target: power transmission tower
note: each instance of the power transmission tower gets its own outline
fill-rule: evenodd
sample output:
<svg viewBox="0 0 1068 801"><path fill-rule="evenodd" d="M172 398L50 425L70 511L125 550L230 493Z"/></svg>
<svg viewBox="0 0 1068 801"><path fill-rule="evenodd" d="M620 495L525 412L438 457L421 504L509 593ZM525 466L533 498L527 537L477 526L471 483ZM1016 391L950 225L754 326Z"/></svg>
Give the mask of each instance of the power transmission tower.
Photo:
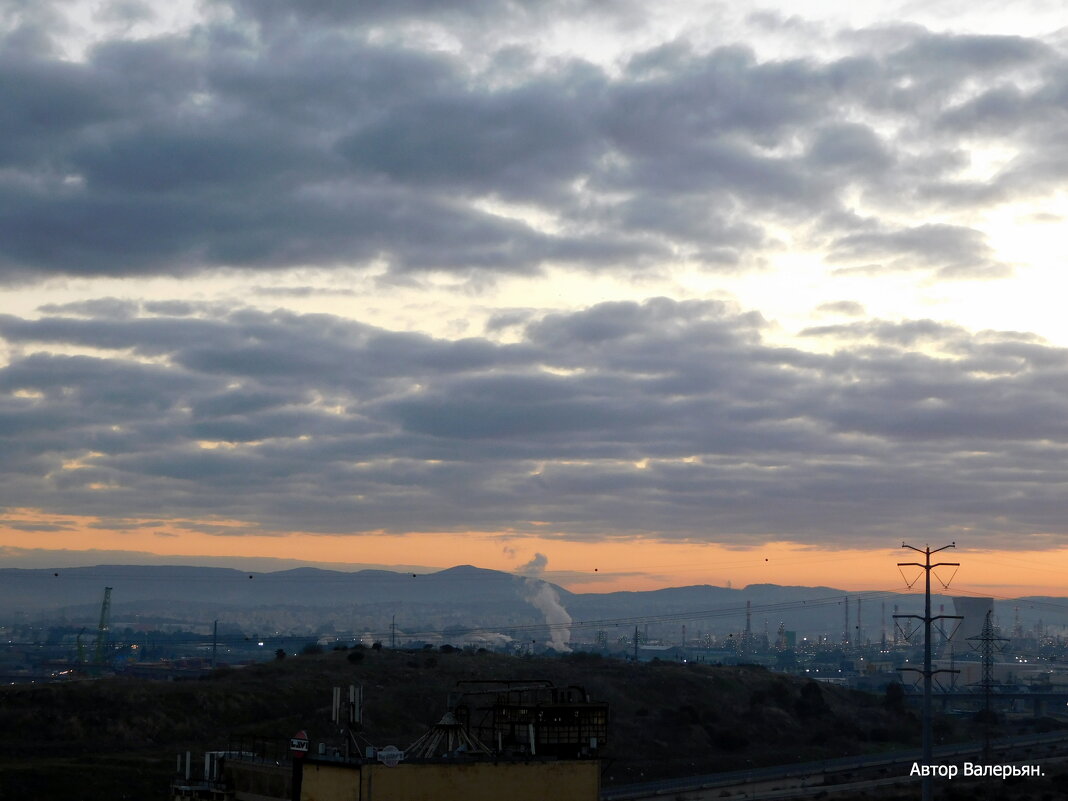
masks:
<svg viewBox="0 0 1068 801"><path fill-rule="evenodd" d="M933 550L928 545L921 549L903 543L902 547L925 555L925 563L898 563L898 567L915 566L925 570L925 611L923 616L915 615L894 615L895 618L911 618L923 621L925 634L924 647L924 668L920 670L915 668L900 668L902 670L922 673L924 681L924 688L922 718L922 746L924 763L929 769L933 764L932 723L932 677L937 673L951 673L951 670L932 670L932 647L931 626L932 622L943 619L961 619L961 616L931 615L931 571L936 568L947 566L959 567L959 563L931 563L931 555L955 546L955 542ZM932 801L932 777L928 775L922 779L922 801Z"/></svg>
<svg viewBox="0 0 1068 801"><path fill-rule="evenodd" d="M981 652L983 669L981 685L984 695L984 748L983 757L985 765L990 763L990 728L992 720L991 701L992 687L994 683L993 670L993 655L995 650L1000 651L1003 647L1002 643L1008 642L1007 638L1000 637L992 621L992 610L987 610L983 628L979 635L966 638L970 641L978 641Z"/></svg>

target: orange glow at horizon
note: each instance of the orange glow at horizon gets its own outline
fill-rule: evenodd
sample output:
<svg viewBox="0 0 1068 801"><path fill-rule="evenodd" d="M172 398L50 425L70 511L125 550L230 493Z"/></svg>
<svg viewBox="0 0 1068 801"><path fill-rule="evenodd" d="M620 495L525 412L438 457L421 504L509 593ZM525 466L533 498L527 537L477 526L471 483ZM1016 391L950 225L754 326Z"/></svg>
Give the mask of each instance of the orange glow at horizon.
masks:
<svg viewBox="0 0 1068 801"><path fill-rule="evenodd" d="M898 548L837 548L776 541L753 547L644 538L579 541L506 532L425 532L402 534L379 533L335 535L305 533L265 534L237 521L145 521L142 526L111 530L92 518L7 509L0 525L0 566L4 561L2 548L56 551L56 567L79 551L81 565L92 551L128 551L163 557L188 557L190 565L207 558L268 558L318 563L338 569L357 564L420 565L439 570L463 563L513 573L539 553L548 557L544 578L576 592L632 591L701 584L742 588L750 584L824 586L853 591L909 591L896 563L917 561L919 554ZM1027 595L1068 595L1062 577L1068 573L1068 548L1044 551L990 551L961 548L941 552L936 560L962 563L947 591L937 579L949 580L953 568L942 570L932 581L932 589L940 593L969 592L1004 597Z"/></svg>

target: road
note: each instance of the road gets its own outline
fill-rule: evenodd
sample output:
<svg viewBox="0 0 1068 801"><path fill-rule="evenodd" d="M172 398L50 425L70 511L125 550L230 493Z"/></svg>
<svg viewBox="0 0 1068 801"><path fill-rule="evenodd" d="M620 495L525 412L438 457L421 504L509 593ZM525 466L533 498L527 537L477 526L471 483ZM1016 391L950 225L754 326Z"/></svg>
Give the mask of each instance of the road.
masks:
<svg viewBox="0 0 1068 801"><path fill-rule="evenodd" d="M909 775L913 764L922 760L921 749L909 750L743 770L605 788L601 792L601 801L641 801L655 799L662 801L666 796L686 794L686 799L716 798L745 793L747 798L801 798L822 792L918 781ZM1032 734L999 739L992 742L993 755L992 764L1004 764L1012 762L1038 763L1046 759L1065 756L1068 732L1055 732L1047 734ZM948 764L979 760L983 750L983 743L964 743L935 748L937 763Z"/></svg>

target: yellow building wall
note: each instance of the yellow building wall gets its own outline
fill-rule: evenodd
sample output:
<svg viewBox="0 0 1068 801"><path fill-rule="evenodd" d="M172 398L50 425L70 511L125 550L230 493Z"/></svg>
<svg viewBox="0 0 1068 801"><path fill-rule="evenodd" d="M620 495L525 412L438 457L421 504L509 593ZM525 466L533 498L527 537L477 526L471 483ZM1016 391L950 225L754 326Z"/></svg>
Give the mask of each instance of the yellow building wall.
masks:
<svg viewBox="0 0 1068 801"><path fill-rule="evenodd" d="M350 766L312 763L305 765L301 790L301 801L502 801L598 801L600 786L600 764L596 761L569 761L555 762L499 763L438 763L430 764L404 763L392 768L381 765Z"/></svg>
<svg viewBox="0 0 1068 801"><path fill-rule="evenodd" d="M225 764L224 774L235 791L235 801L275 801L279 799L290 799L292 795L291 784L292 770L289 765L277 766L264 763L253 763L236 760Z"/></svg>
<svg viewBox="0 0 1068 801"><path fill-rule="evenodd" d="M301 801L359 801L361 797L360 792L360 767L353 766L304 764L301 786Z"/></svg>

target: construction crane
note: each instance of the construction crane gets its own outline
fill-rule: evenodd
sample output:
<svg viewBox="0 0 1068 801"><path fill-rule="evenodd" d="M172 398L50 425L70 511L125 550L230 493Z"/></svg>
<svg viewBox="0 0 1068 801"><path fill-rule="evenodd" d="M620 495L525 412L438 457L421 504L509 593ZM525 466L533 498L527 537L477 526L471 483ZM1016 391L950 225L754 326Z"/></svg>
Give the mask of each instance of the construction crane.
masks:
<svg viewBox="0 0 1068 801"><path fill-rule="evenodd" d="M111 597L112 587L105 587L97 635L95 642L94 655L94 664L103 666L106 662L106 654L109 626Z"/></svg>

